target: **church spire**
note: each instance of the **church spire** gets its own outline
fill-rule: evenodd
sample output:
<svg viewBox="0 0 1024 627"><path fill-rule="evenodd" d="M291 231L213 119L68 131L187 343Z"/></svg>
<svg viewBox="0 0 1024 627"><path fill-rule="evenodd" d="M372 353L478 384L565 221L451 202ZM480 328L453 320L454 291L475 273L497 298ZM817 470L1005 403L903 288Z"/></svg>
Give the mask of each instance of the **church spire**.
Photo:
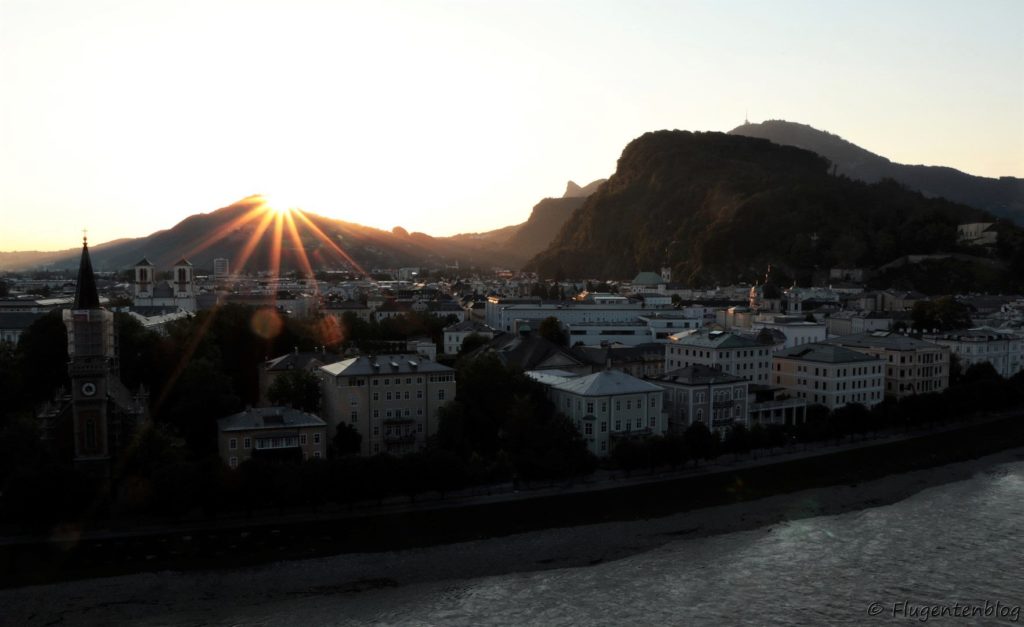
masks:
<svg viewBox="0 0 1024 627"><path fill-rule="evenodd" d="M100 309L100 304L86 238L83 235L83 246L77 280L75 299L73 309L77 310L94 309Z"/></svg>

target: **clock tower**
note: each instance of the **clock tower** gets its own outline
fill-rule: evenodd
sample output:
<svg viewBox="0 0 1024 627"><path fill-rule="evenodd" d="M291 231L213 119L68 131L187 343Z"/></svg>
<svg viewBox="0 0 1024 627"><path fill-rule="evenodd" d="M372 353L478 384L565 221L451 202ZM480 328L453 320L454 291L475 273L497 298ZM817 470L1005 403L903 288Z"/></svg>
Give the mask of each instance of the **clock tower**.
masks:
<svg viewBox="0 0 1024 627"><path fill-rule="evenodd" d="M63 320L67 330L73 430L74 458L76 465L89 467L101 474L109 474L109 461L120 443L122 426L113 414L117 413L111 398L121 387L118 374L113 321L113 313L101 307L87 244L83 238L83 248L77 280L75 299L72 308L63 312Z"/></svg>

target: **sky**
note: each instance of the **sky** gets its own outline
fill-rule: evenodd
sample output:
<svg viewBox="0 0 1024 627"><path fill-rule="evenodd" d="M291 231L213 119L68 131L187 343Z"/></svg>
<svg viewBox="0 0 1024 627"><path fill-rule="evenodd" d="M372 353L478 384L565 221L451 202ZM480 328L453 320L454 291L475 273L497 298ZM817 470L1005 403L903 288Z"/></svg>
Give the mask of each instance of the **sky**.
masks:
<svg viewBox="0 0 1024 627"><path fill-rule="evenodd" d="M729 131L745 120L787 119L826 130L897 162L948 165L980 176L1024 175L1024 3L1017 0L783 1L488 1L146 0L0 0L0 251L65 249L76 246L85 227L93 244L171 227L188 215L215 210L251 194L264 193L271 202L365 225L442 235L484 231L524 221L540 198L561 195L570 178L581 185L612 174L624 145L649 130Z"/></svg>

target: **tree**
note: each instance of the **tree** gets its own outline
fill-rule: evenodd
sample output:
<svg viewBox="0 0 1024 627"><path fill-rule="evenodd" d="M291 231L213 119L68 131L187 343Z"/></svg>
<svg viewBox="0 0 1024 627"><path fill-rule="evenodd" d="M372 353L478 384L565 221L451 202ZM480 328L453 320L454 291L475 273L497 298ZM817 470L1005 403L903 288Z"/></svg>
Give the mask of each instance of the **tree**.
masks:
<svg viewBox="0 0 1024 627"><path fill-rule="evenodd" d="M701 459L708 460L714 458L717 453L718 438L712 434L704 422L694 422L688 427L684 433L684 440L689 457L696 463Z"/></svg>
<svg viewBox="0 0 1024 627"><path fill-rule="evenodd" d="M276 377L267 392L268 398L273 404L287 406L316 414L319 410L321 399L320 381L313 372L303 369L298 369L285 372Z"/></svg>
<svg viewBox="0 0 1024 627"><path fill-rule="evenodd" d="M549 316L540 323L538 330L540 336L560 346L566 346L568 343L568 336L562 328L558 319L553 316Z"/></svg>
<svg viewBox="0 0 1024 627"><path fill-rule="evenodd" d="M337 455L358 455L361 449L362 436L354 426L344 423L339 423L333 441L334 450Z"/></svg>
<svg viewBox="0 0 1024 627"><path fill-rule="evenodd" d="M972 325L969 307L957 301L952 296L945 296L932 301L921 301L915 302L912 311L913 326L920 331L936 329L941 331L968 328Z"/></svg>
<svg viewBox="0 0 1024 627"><path fill-rule="evenodd" d="M486 344L488 341L486 337L477 333L471 333L464 339L459 351L459 356L469 353Z"/></svg>

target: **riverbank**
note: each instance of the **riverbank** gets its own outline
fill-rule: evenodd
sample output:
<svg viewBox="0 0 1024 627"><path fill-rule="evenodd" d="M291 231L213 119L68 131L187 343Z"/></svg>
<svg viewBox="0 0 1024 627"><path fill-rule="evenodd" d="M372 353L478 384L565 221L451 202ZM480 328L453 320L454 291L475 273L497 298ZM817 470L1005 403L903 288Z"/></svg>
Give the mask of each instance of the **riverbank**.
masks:
<svg viewBox="0 0 1024 627"><path fill-rule="evenodd" d="M138 531L80 535L70 528L57 540L0 544L0 583L4 587L150 571L232 569L289 559L303 559L343 553L375 553L519 534L544 529L577 526L603 522L661 518L683 511L761 500L766 497L813 488L860 483L888 475L973 459L1015 446L1024 446L1024 416L1009 415L912 438L756 465L742 464L707 474L685 475L638 483L642 478L603 486L591 485L564 492L550 492L448 504L444 506L384 508L354 515L223 521L197 528L170 526ZM830 513L807 503L790 509L795 517Z"/></svg>
<svg viewBox="0 0 1024 627"><path fill-rule="evenodd" d="M302 612L321 603L337 603L337 595L354 595L384 587L398 587L558 568L583 567L657 549L675 540L752 530L767 530L771 525L803 518L832 515L895 503L925 489L971 478L978 473L998 473L1000 465L1024 461L1024 448L1017 448L967 461L903 473L860 483L805 490L672 514L660 518L625 520L520 533L507 536L382 553L357 553L303 560L277 562L250 568L197 572L157 572L0 590L0 614L6 623L23 625L70 624L213 624L246 622L248 616L256 622L264 609L279 617L294 609L298 621Z"/></svg>

